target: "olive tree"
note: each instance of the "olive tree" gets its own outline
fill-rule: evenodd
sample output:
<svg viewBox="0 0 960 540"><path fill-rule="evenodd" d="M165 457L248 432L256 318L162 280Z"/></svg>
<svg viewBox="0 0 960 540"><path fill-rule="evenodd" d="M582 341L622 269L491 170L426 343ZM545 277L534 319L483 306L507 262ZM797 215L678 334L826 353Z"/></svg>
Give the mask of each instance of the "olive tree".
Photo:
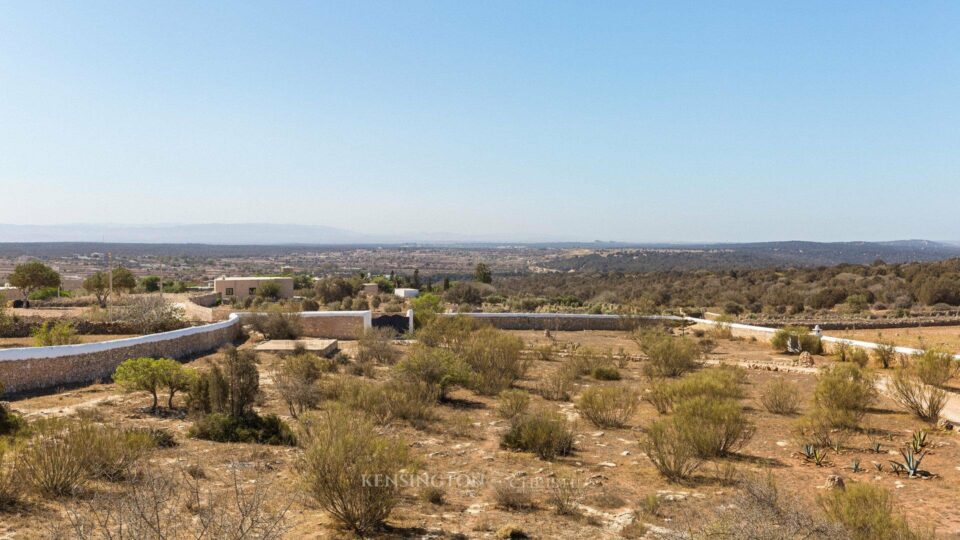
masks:
<svg viewBox="0 0 960 540"><path fill-rule="evenodd" d="M32 292L38 289L48 287L59 287L61 283L61 278L59 273L50 267L38 261L32 261L17 265L8 278L10 284L22 290L25 297L29 297Z"/></svg>

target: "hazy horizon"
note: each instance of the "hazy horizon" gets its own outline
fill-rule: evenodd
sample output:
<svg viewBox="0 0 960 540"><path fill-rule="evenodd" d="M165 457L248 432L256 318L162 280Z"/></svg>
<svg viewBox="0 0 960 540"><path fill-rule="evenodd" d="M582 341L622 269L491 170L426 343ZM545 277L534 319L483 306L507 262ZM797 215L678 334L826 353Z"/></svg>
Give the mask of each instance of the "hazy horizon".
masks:
<svg viewBox="0 0 960 540"><path fill-rule="evenodd" d="M2 3L0 26L0 190L6 203L0 222L21 225L95 223L271 223L335 227L363 235L460 237L533 241L708 242L886 240L905 239L960 240L955 208L960 186L960 3L897 4L810 2L790 5L753 1L733 4L486 2L211 4L126 2Z"/></svg>

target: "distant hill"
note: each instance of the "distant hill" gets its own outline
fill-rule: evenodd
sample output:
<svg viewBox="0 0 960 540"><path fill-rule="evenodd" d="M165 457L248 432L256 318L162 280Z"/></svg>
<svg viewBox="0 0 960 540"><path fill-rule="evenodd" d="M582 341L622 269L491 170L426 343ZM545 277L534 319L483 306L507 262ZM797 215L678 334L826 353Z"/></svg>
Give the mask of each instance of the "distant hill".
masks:
<svg viewBox="0 0 960 540"><path fill-rule="evenodd" d="M942 260L960 256L960 246L923 240L908 240L885 242L847 242L825 243L796 241L732 244L665 245L602 250L575 256L553 259L541 265L545 268L561 271L597 272L639 272L673 270L751 268L806 266L827 266L846 263L867 264L880 260L890 263Z"/></svg>

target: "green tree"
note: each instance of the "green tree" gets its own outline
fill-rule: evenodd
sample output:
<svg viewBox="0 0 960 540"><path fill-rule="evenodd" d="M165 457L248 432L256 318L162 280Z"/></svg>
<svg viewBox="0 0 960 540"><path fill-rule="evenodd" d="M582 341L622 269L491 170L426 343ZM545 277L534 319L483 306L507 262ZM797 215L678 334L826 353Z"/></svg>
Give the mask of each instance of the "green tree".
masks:
<svg viewBox="0 0 960 540"><path fill-rule="evenodd" d="M136 288L137 283L136 278L132 272L128 269L123 267L118 267L112 270L112 283L114 291L119 291L130 292Z"/></svg>
<svg viewBox="0 0 960 540"><path fill-rule="evenodd" d="M154 276L152 275L143 277L140 282L141 286L145 292L155 292L159 291L160 287L160 280L159 276Z"/></svg>
<svg viewBox="0 0 960 540"><path fill-rule="evenodd" d="M430 293L425 293L416 297L411 300L411 305L414 312L414 319L415 327L420 328L425 326L435 318L437 314L442 311L442 299L437 295Z"/></svg>
<svg viewBox="0 0 960 540"><path fill-rule="evenodd" d="M411 284L412 288L419 289L421 288L421 282L419 273L419 269L415 269L413 273Z"/></svg>
<svg viewBox="0 0 960 540"><path fill-rule="evenodd" d="M106 307L107 300L109 295L109 281L107 275L103 272L97 272L83 280L82 288L96 297L97 302L100 307Z"/></svg>
<svg viewBox="0 0 960 540"><path fill-rule="evenodd" d="M12 273L7 277L10 284L21 289L26 297L29 297L30 293L39 288L48 287L59 287L61 283L61 279L60 274L48 266L38 261L29 262L17 265Z"/></svg>
<svg viewBox="0 0 960 540"><path fill-rule="evenodd" d="M481 262L477 264L475 268L474 277L475 281L482 283L488 284L492 283L492 274L490 268L486 264Z"/></svg>
<svg viewBox="0 0 960 540"><path fill-rule="evenodd" d="M161 374L156 364L156 359L146 357L127 359L118 366L113 375L113 380L127 392L142 391L150 393L153 399L151 408L155 412L158 408L158 392L162 384Z"/></svg>
<svg viewBox="0 0 960 540"><path fill-rule="evenodd" d="M263 299L278 300L281 295L281 287L277 282L270 280L272 281L265 281L258 286L256 290L256 296Z"/></svg>

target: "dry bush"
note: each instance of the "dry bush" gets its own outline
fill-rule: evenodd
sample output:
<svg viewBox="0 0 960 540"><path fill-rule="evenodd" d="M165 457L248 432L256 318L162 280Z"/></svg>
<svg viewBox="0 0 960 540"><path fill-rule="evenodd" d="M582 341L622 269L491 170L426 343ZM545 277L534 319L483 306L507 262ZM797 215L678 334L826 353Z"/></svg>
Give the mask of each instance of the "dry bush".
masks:
<svg viewBox="0 0 960 540"><path fill-rule="evenodd" d="M50 497L57 497L75 494L87 484L88 476L85 466L87 459L87 450L83 447L81 439L77 437L69 422L58 419L42 419L31 424L31 436L18 452L17 469L26 484L42 495Z"/></svg>
<svg viewBox="0 0 960 540"><path fill-rule="evenodd" d="M677 404L672 420L681 434L701 458L723 457L739 449L751 439L755 430L745 416L739 403L730 399L717 399L705 396L700 396L682 401Z"/></svg>
<svg viewBox="0 0 960 540"><path fill-rule="evenodd" d="M301 317L298 313L284 311L280 308L276 306L272 306L267 312L252 317L251 323L255 330L261 333L268 339L281 340L289 340L298 339L303 333Z"/></svg>
<svg viewBox="0 0 960 540"><path fill-rule="evenodd" d="M15 466L10 451L4 442L0 441L0 513L17 505L20 501L22 497L22 489L20 483L20 479L15 470Z"/></svg>
<svg viewBox="0 0 960 540"><path fill-rule="evenodd" d="M522 357L523 343L521 339L502 331L487 327L476 331L463 343L461 353L464 359L472 371L471 382L472 389L483 395L495 395L508 388L516 381L523 377L531 361Z"/></svg>
<svg viewBox="0 0 960 540"><path fill-rule="evenodd" d="M937 349L928 349L917 355L912 360L911 367L919 378L926 384L938 387L944 387L951 378L955 377L960 369L960 362L956 361L951 353Z"/></svg>
<svg viewBox="0 0 960 540"><path fill-rule="evenodd" d="M432 347L442 347L449 348L458 352L469 338L473 331L479 328L483 325L481 321L462 316L451 317L439 316L434 318L422 328L417 328L416 337L419 343Z"/></svg>
<svg viewBox="0 0 960 540"><path fill-rule="evenodd" d="M537 386L537 392L546 399L556 401L565 401L569 400L574 381L576 376L573 369L566 364L558 367L541 379Z"/></svg>
<svg viewBox="0 0 960 540"><path fill-rule="evenodd" d="M636 410L639 403L639 394L636 390L623 386L614 386L612 387L590 387L582 393L575 402L582 415L599 428L621 428L625 426Z"/></svg>
<svg viewBox="0 0 960 540"><path fill-rule="evenodd" d="M395 336L395 330L388 328L375 328L365 331L358 341L358 351L356 357L357 363L372 362L383 365L391 365L397 362L400 355L399 351L391 344Z"/></svg>
<svg viewBox="0 0 960 540"><path fill-rule="evenodd" d="M421 382L398 379L382 382L366 381L343 376L333 380L322 390L327 399L338 401L347 407L368 414L372 420L381 425L385 425L395 420L405 420L416 426L420 426L435 418L434 406L438 398L437 391L434 387Z"/></svg>
<svg viewBox="0 0 960 540"><path fill-rule="evenodd" d="M798 413L801 398L799 386L786 380L782 377L778 377L770 382L761 390L760 399L761 403L766 410L774 414L785 415L792 415Z"/></svg>
<svg viewBox="0 0 960 540"><path fill-rule="evenodd" d="M874 357L878 365L884 369L890 368L893 364L897 356L895 345L891 342L880 340L878 338L877 347L874 351Z"/></svg>
<svg viewBox="0 0 960 540"><path fill-rule="evenodd" d="M642 449L660 473L668 480L674 482L680 482L690 477L702 465L702 460L693 446L688 440L685 433L676 422L674 418L654 422L645 432L640 442Z"/></svg>
<svg viewBox="0 0 960 540"><path fill-rule="evenodd" d="M535 508L535 504L530 490L524 485L516 485L509 479L497 483L494 487L494 498L498 507L505 510L512 511L523 511Z"/></svg>
<svg viewBox="0 0 960 540"><path fill-rule="evenodd" d="M147 471L135 481L125 485L120 492L97 493L63 509L66 520L50 524L50 537L55 538L74 538L80 540L109 540L129 538L156 540L179 538L207 538L221 540L277 540L287 532L286 516L291 500L273 487L273 480L263 475L258 466L257 477L245 483L233 469L232 482L227 483L229 489L226 493L218 490L214 483L182 473L164 474Z"/></svg>
<svg viewBox="0 0 960 540"><path fill-rule="evenodd" d="M800 538L811 540L839 540L845 536L840 528L830 523L817 513L812 511L796 496L779 489L770 475L764 476L749 476L741 481L741 489L736 491L729 503L721 506L701 522L688 527L687 537L698 540L710 538L735 539L794 540Z"/></svg>
<svg viewBox="0 0 960 540"><path fill-rule="evenodd" d="M333 408L325 414L310 418L306 425L306 446L298 468L307 491L321 507L343 524L359 534L364 535L380 527L400 499L397 477L411 462L405 442L377 432L373 423L362 415L340 408Z"/></svg>
<svg viewBox="0 0 960 540"><path fill-rule="evenodd" d="M875 401L877 397L874 377L854 363L838 363L822 371L818 379L814 393L816 407L828 413L833 427L853 429L857 427L868 409Z"/></svg>
<svg viewBox="0 0 960 540"><path fill-rule="evenodd" d="M130 478L134 471L134 467L155 444L150 434L141 430L124 430L107 426L102 426L87 422L77 422L69 428L72 432L71 437L77 438L77 444L83 447L83 466L89 477L113 481L118 481Z"/></svg>
<svg viewBox="0 0 960 540"><path fill-rule="evenodd" d="M417 346L406 358L397 363L395 370L401 378L423 383L435 388L439 400L445 400L448 389L467 384L470 379L470 371L466 363L450 350L433 347Z"/></svg>
<svg viewBox="0 0 960 540"><path fill-rule="evenodd" d="M498 413L501 417L509 420L524 414L527 412L530 402L530 396L526 391L520 390L505 390L499 394Z"/></svg>
<svg viewBox="0 0 960 540"><path fill-rule="evenodd" d="M435 486L427 486L419 491L419 498L425 502L435 505L443 505L445 502L445 492L441 487Z"/></svg>
<svg viewBox="0 0 960 540"><path fill-rule="evenodd" d="M799 419L794 429L795 437L801 445L812 444L819 448L830 447L836 449L842 448L852 435L854 429L844 426L844 422L838 422L837 415L846 416L842 413L838 413L820 407L816 407Z"/></svg>
<svg viewBox="0 0 960 540"><path fill-rule="evenodd" d="M823 350L821 338L810 333L810 329L802 326L787 326L778 330L771 339L771 343L774 349L780 352L790 352L794 354L799 354L802 352L808 352L811 354L821 354Z"/></svg>
<svg viewBox="0 0 960 540"><path fill-rule="evenodd" d="M643 373L650 378L669 377L678 377L699 367L701 362L702 351L697 343L691 339L684 337L675 338L666 333L653 333L647 332L638 335L637 340L641 349L647 357L647 361L643 366Z"/></svg>
<svg viewBox="0 0 960 540"><path fill-rule="evenodd" d="M272 375L276 389L282 399L287 406L292 417L296 418L308 409L315 408L319 402L320 396L318 384L323 372L317 355L304 351L282 358L279 368L275 369Z"/></svg>
<svg viewBox="0 0 960 540"><path fill-rule="evenodd" d="M851 362L856 364L863 369L869 361L869 357L866 351L860 348L852 346L844 342L834 344L832 352L838 362Z"/></svg>
<svg viewBox="0 0 960 540"><path fill-rule="evenodd" d="M894 400L918 417L934 424L938 421L940 414L947 402L947 392L936 386L926 384L914 370L909 368L899 368L891 379L889 386L892 392Z"/></svg>
<svg viewBox="0 0 960 540"><path fill-rule="evenodd" d="M548 497L555 511L559 515L572 515L577 513L578 506L584 495L584 485L582 479L576 475L559 472L552 477L548 487Z"/></svg>
<svg viewBox="0 0 960 540"><path fill-rule="evenodd" d="M533 452L543 459L549 460L572 453L574 439L573 434L566 419L558 413L546 410L537 410L514 418L511 422L510 429L502 436L501 445L506 448L517 450Z"/></svg>
<svg viewBox="0 0 960 540"><path fill-rule="evenodd" d="M892 494L887 490L879 486L860 482L848 484L844 489L834 489L818 498L818 503L828 518L841 525L852 540L917 540L933 537L932 531L915 531L911 529L905 519L895 511Z"/></svg>
<svg viewBox="0 0 960 540"><path fill-rule="evenodd" d="M742 369L734 367L720 367L715 369L707 369L690 374L676 380L669 380L661 378L652 379L651 389L645 394L644 399L653 404L659 413L664 414L670 410L675 403L688 399L701 396L717 399L741 399L744 395L742 384L745 379L745 375Z"/></svg>
<svg viewBox="0 0 960 540"><path fill-rule="evenodd" d="M710 328L709 333L710 337L715 340L732 340L734 336L733 335L732 328L730 324L732 322L731 318L725 316L716 320L716 323Z"/></svg>

